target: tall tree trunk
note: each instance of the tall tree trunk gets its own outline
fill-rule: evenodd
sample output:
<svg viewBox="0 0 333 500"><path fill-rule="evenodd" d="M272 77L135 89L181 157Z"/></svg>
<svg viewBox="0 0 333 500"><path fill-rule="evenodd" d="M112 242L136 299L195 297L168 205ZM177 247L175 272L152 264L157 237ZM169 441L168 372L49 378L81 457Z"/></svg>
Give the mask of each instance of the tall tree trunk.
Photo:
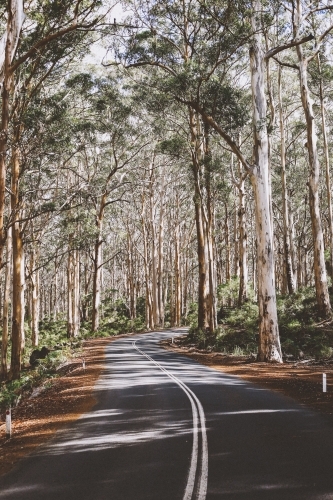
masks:
<svg viewBox="0 0 333 500"><path fill-rule="evenodd" d="M93 269L93 284L92 307L92 331L95 332L98 330L100 322L100 315L101 293L101 276L102 254L102 241L100 232L96 238L94 250ZM101 230L101 221L98 229Z"/></svg>
<svg viewBox="0 0 333 500"><path fill-rule="evenodd" d="M0 148L0 270L2 266L3 252L6 240L6 231L4 225L5 202L6 180L6 156L8 141L9 113L9 100L13 78L12 72L10 71L11 63L15 54L24 18L23 7L23 0L8 0L7 5L7 23L6 30L1 39L1 44L5 49L0 56L0 84L2 84L1 95L2 99L1 106Z"/></svg>
<svg viewBox="0 0 333 500"><path fill-rule="evenodd" d="M238 189L239 201L238 216L239 238L239 279L240 277L239 285L238 306L240 307L247 299L248 276L247 255L247 237L246 220L245 197L245 191L244 180L242 177L242 171L241 164L239 161L239 177L240 179Z"/></svg>
<svg viewBox="0 0 333 500"><path fill-rule="evenodd" d="M233 275L238 278L239 276L240 271L239 264L239 248L240 244L239 237L239 229L237 221L238 213L237 203L235 198L234 204L233 223L233 234L234 232L233 239L234 246L233 259Z"/></svg>
<svg viewBox="0 0 333 500"><path fill-rule="evenodd" d="M225 222L224 226L225 250L226 254L225 265L226 283L229 283L231 279L231 260L230 241L229 220L229 214L228 209L227 202L225 202Z"/></svg>
<svg viewBox="0 0 333 500"><path fill-rule="evenodd" d="M179 230L180 230L179 226L178 213L177 214L175 222L174 220L175 225L174 242L174 275L175 279L174 284L175 282L174 289L174 319L173 326L180 326L181 306L181 299L180 268L180 239Z"/></svg>
<svg viewBox="0 0 333 500"><path fill-rule="evenodd" d="M20 377L22 349L24 348L24 263L23 242L19 219L19 185L20 165L19 152L16 146L12 148L12 167L11 190L11 209L14 221L12 228L13 254L13 275L12 318L12 344L11 367L11 378L16 379Z"/></svg>
<svg viewBox="0 0 333 500"><path fill-rule="evenodd" d="M10 299L12 267L12 229L9 227L7 237L7 253L6 257L7 263L5 271L5 281L4 290L3 307L2 330L1 362L0 375L1 380L3 381L7 380L7 366L8 344L9 322L9 307Z"/></svg>
<svg viewBox="0 0 333 500"><path fill-rule="evenodd" d="M146 225L145 218L145 212L146 210L144 197L142 197L142 212L141 217L143 236L144 258L144 265L145 285L146 299L145 303L146 319L146 325L147 329L153 330L155 325L154 324L154 320L152 307L152 303L150 289L149 271L148 252L148 246Z"/></svg>
<svg viewBox="0 0 333 500"><path fill-rule="evenodd" d="M208 314L209 320L209 332L214 332L217 327L216 289L216 261L214 253L214 209L213 196L211 186L211 155L209 139L209 128L206 124L204 128L205 136L205 148L204 150L205 160L206 199L207 198L206 202L207 210L204 211L206 231L208 271L209 276Z"/></svg>
<svg viewBox="0 0 333 500"><path fill-rule="evenodd" d="M258 357L259 361L282 362L282 356L279 335L276 302L275 277L273 246L273 231L271 221L271 207L269 177L269 157L268 138L266 120L266 103L264 73L264 59L261 30L261 13L263 9L260 0L254 0L252 17L253 41L250 51L251 78L254 134L254 164L250 176L251 182L254 192L256 224L258 281L259 323L259 342Z"/></svg>
<svg viewBox="0 0 333 500"><path fill-rule="evenodd" d="M279 113L281 144L281 172L282 194L283 231L284 260L284 264L286 276L286 280L289 294L293 294L295 291L295 286L291 255L290 244L289 210L288 195L286 179L286 161L285 138L284 116L282 98L282 71L279 67L278 80Z"/></svg>
<svg viewBox="0 0 333 500"><path fill-rule="evenodd" d="M12 76L10 69L13 53L13 47L14 43L13 38L13 27L14 19L12 7L15 5L15 0L8 0L7 24L6 31L1 40L2 43L5 43L4 57L1 53L0 67L1 71L1 81L2 85L1 94L1 121L0 144L0 269L2 266L3 252L6 240L6 233L4 225L5 202L6 184L6 158L8 138L9 114L9 100L12 81Z"/></svg>
<svg viewBox="0 0 333 500"><path fill-rule="evenodd" d="M293 215L293 211L291 207L289 210L289 240L291 256L293 273L294 273L293 279L294 285L295 283L295 288L298 287L297 254L295 246L296 239L295 238L294 222Z"/></svg>
<svg viewBox="0 0 333 500"><path fill-rule="evenodd" d="M13 273L12 277L13 281L12 312L12 344L11 367L11 373L12 379L16 379L20 377L22 349L22 344L23 340L22 335L22 310L24 306L22 302L22 290L23 286L22 279L22 261L23 247L22 236L20 230L19 224L17 221L13 226Z"/></svg>
<svg viewBox="0 0 333 500"><path fill-rule="evenodd" d="M52 318L54 322L57 320L58 310L58 275L57 260L57 256L54 263L55 267L54 272L54 297L52 313ZM38 274L38 289L39 287L39 272ZM39 313L38 311L38 315L39 317Z"/></svg>
<svg viewBox="0 0 333 500"><path fill-rule="evenodd" d="M321 110L322 126L323 140L325 163L326 191L327 191L328 218L329 220L329 235L330 257L330 272L333 285L333 222L332 199L331 189L330 172L329 147L328 143L325 110L324 100L323 87L321 72L320 57L318 53L318 65L320 77L320 85L319 89L320 93L320 102Z"/></svg>
<svg viewBox="0 0 333 500"><path fill-rule="evenodd" d="M73 253L73 261L74 259L73 266L73 294L72 301L73 315L72 313L73 321L73 336L76 337L79 335L80 325L80 271L79 251L77 248Z"/></svg>
<svg viewBox="0 0 333 500"><path fill-rule="evenodd" d="M207 215L205 218L204 202L200 185L201 165L203 163L204 155L201 126L199 116L192 110L190 110L190 119L192 155L192 167L194 183L194 193L195 215L197 234L197 246L199 270L198 299L198 328L205 331L208 327L210 330L210 316L213 314L211 310L212 301L210 293L209 268L209 252L207 234Z"/></svg>
<svg viewBox="0 0 333 500"><path fill-rule="evenodd" d="M194 199L195 207L196 224L197 234L197 246L199 269L198 298L198 328L205 330L208 326L207 295L208 294L207 287L207 271L205 249L205 239L203 223L202 210L201 203L202 203L200 195L197 191Z"/></svg>
<svg viewBox="0 0 333 500"><path fill-rule="evenodd" d="M34 270L36 262L35 255L35 250L33 249L31 253L31 312L32 322L31 320L32 338L32 346L38 346L39 340L39 328L40 302L39 290L40 286L39 281L39 270Z"/></svg>
<svg viewBox="0 0 333 500"><path fill-rule="evenodd" d="M129 307L130 313L130 320L134 320L136 316L136 294L135 290L136 286L135 281L136 283L136 272L134 264L133 251L133 246L129 226L126 227L128 232L127 237L127 254L128 284Z"/></svg>
<svg viewBox="0 0 333 500"><path fill-rule="evenodd" d="M150 215L151 237L151 246L152 268L151 290L152 300L152 307L154 327L160 324L159 297L158 296L158 248L156 230L156 208L154 200L154 195L153 191L154 187L154 161L151 167L150 178Z"/></svg>
<svg viewBox="0 0 333 500"><path fill-rule="evenodd" d="M101 293L102 279L102 246L103 242L102 235L103 223L107 198L107 191L105 191L101 198L95 222L97 235L96 237L94 250L93 271L93 284L92 307L92 331L95 332L98 330L100 322Z"/></svg>
<svg viewBox="0 0 333 500"><path fill-rule="evenodd" d="M73 257L71 245L72 239L72 235L70 235L69 244L68 258L67 267L67 337L71 339L74 335L73 314L72 301L74 284L73 275Z"/></svg>
<svg viewBox="0 0 333 500"><path fill-rule="evenodd" d="M158 299L160 318L159 322L163 328L164 327L165 311L164 307L163 292L164 266L164 255L163 251L164 241L164 174L162 178L162 183L160 193L160 212L159 231L158 254Z"/></svg>
<svg viewBox="0 0 333 500"><path fill-rule="evenodd" d="M320 174L317 144L316 122L313 110L313 105L308 85L308 74L307 72L308 60L304 55L302 46L298 45L296 48L299 64L299 76L301 99L306 121L307 131L307 146L310 169L308 187L309 185L309 201L311 220L313 243L314 269L314 274L317 304L319 314L323 317L331 318L331 306L329 296L324 254L324 244L322 227L320 210L319 189L319 174ZM297 7L294 12L294 37L297 38L300 34L302 14L302 8L301 1L297 0Z"/></svg>
<svg viewBox="0 0 333 500"><path fill-rule="evenodd" d="M35 238L34 231L34 221L31 221L31 235L33 243L32 244L29 257L29 264L30 286L30 316L31 320L30 324L31 332L31 338L32 346L37 347L39 342L39 327L40 305L40 286L39 277L40 271L36 266L39 256L38 246L34 242Z"/></svg>

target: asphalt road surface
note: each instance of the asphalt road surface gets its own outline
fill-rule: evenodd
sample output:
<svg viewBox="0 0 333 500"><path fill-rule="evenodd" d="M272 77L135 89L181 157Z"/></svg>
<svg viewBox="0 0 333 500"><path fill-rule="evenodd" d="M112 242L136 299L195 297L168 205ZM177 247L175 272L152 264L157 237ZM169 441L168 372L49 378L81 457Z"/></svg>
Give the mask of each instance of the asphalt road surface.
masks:
<svg viewBox="0 0 333 500"><path fill-rule="evenodd" d="M333 428L319 415L303 408L290 399L201 365L190 359L162 349L159 345L159 340L184 333L184 331L145 334L120 339L110 344L106 353L106 369L96 385L98 403L94 408L32 455L21 461L13 471L0 479L0 500L194 500L217 499L244 500L333 499Z"/></svg>

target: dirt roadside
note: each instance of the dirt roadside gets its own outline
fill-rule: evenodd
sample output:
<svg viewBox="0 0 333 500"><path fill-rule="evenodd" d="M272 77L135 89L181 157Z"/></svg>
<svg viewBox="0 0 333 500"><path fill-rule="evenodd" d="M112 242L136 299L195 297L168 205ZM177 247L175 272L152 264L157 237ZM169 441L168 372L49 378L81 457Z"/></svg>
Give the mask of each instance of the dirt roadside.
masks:
<svg viewBox="0 0 333 500"><path fill-rule="evenodd" d="M84 342L82 356L85 360L86 368L84 372L81 358L73 359L71 363L61 369L59 377L52 379L34 396L24 399L17 407L12 410L12 436L11 440L6 440L5 435L4 415L1 416L0 427L0 476L11 470L19 459L32 452L35 447L44 443L57 431L75 420L82 414L90 410L94 405L96 401L93 396L93 388L103 368L105 348L110 342L126 335L120 336L89 340Z"/></svg>
<svg viewBox="0 0 333 500"><path fill-rule="evenodd" d="M265 388L280 392L285 395L292 398L302 404L323 414L329 422L333 425L333 363L314 363L290 362L282 364L274 364L258 363L244 356L232 356L216 353L210 353L196 349L192 347L185 347L181 345L179 339L174 339L174 344L167 340L160 343L165 348L189 357L209 367L231 375L235 375ZM322 374L326 372L327 380L327 392L323 394L322 381Z"/></svg>

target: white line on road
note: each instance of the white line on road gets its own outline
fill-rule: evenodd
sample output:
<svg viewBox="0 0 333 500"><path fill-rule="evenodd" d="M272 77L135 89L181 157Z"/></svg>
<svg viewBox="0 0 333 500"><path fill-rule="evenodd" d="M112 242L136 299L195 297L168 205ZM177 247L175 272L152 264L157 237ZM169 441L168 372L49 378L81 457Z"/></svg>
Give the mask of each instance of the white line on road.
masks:
<svg viewBox="0 0 333 500"><path fill-rule="evenodd" d="M187 385L172 374L150 356L136 346L136 341L132 341L132 346L141 354L153 363L179 386L186 394L191 403L193 419L193 441L191 461L186 488L184 493L183 500L191 500L193 493L198 460L198 413L199 411L202 441L201 460L201 470L199 475L197 500L205 500L207 492L208 472L208 446L204 411L200 401L190 388Z"/></svg>

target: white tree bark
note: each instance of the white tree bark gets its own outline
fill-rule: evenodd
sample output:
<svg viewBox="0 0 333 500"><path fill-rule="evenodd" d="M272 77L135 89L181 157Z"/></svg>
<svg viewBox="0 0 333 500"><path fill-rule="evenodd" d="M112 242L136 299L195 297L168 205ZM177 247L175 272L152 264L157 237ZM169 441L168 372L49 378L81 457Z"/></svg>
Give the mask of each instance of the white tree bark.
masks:
<svg viewBox="0 0 333 500"><path fill-rule="evenodd" d="M330 162L329 151L328 136L326 122L325 109L323 87L321 73L320 59L318 54L318 64L320 76L320 97L321 111L322 125L323 141L325 161L325 171L326 183L327 197L329 230L330 248L330 268L332 282L333 284L333 222L332 199L331 189L330 170Z"/></svg>
<svg viewBox="0 0 333 500"><path fill-rule="evenodd" d="M251 78L254 134L254 150L253 167L250 177L254 192L256 224L257 251L258 289L259 315L259 344L258 357L259 361L282 362L282 356L279 335L276 302L275 277L271 215L270 210L271 205L269 175L269 156L268 137L266 119L266 103L264 73L264 56L261 37L261 14L263 9L260 0L254 0L252 16L253 42L250 53Z"/></svg>
<svg viewBox="0 0 333 500"><path fill-rule="evenodd" d="M313 244L314 266L314 272L316 295L318 310L320 314L325 317L331 317L331 307L328 289L324 252L324 243L320 211L319 188L319 182L320 172L317 145L317 136L315 116L313 110L313 105L308 84L308 76L307 69L309 60L304 55L303 47L299 44L296 49L299 65L299 76L301 99L305 116L307 129L307 146L310 170L309 175L309 202L311 218ZM300 0L297 0L296 7L293 18L294 22L294 37L299 37L302 21L302 5Z"/></svg>
<svg viewBox="0 0 333 500"><path fill-rule="evenodd" d="M12 229L9 227L7 237L7 253L6 258L7 262L5 272L5 281L4 290L3 307L2 330L1 362L0 375L1 380L4 381L7 379L7 361L8 349L9 317L9 306L11 285L12 263Z"/></svg>
<svg viewBox="0 0 333 500"><path fill-rule="evenodd" d="M293 265L291 256L290 241L289 214L289 207L287 186L286 177L286 161L285 138L284 116L282 98L282 84L281 80L282 76L282 71L279 67L278 82L279 112L280 133L281 147L281 172L282 194L283 231L284 257L284 263L287 285L289 294L293 294L295 291L295 287Z"/></svg>
<svg viewBox="0 0 333 500"><path fill-rule="evenodd" d="M0 41L0 84L2 84L4 79L5 60L5 56L7 41L10 40L10 62L12 62L15 54L19 39L24 19L23 0L10 0L9 3L10 14L9 16L9 23L6 31L3 35Z"/></svg>

